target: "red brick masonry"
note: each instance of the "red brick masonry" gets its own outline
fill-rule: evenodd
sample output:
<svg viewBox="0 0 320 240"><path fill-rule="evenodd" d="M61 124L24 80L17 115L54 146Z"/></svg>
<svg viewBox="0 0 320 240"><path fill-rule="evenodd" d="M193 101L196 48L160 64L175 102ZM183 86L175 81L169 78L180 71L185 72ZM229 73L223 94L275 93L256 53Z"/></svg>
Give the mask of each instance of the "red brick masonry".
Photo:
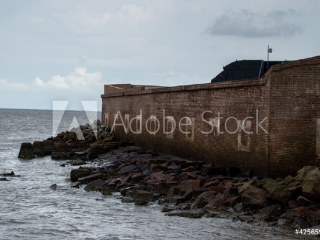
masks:
<svg viewBox="0 0 320 240"><path fill-rule="evenodd" d="M102 119L112 126L118 112L118 117L116 123L120 125L122 117L127 132L126 134L123 126L115 126L114 133L118 138L134 141L137 145L195 160L199 160L213 163L219 166L230 166L237 167L244 171L250 169L256 174L264 177L282 176L295 173L299 169L306 165L319 165L320 143L320 108L319 104L320 96L320 56L289 62L273 66L269 70L262 78L172 87L140 86L134 86L129 84L105 86L105 92L102 96ZM140 115L142 110L142 134L133 134L129 128L130 120L133 132L140 130L140 121L134 118ZM172 131L172 118L168 118L163 121L165 109L165 117L169 116L173 117L177 124L173 134L164 134L163 131ZM187 126L182 126L182 131L191 133L185 134L179 130L179 123L184 124L189 123L184 117L188 117L193 121ZM150 134L146 129L146 122L149 130L154 131L160 126L159 131L155 134ZM149 120L150 116L155 117Z"/></svg>

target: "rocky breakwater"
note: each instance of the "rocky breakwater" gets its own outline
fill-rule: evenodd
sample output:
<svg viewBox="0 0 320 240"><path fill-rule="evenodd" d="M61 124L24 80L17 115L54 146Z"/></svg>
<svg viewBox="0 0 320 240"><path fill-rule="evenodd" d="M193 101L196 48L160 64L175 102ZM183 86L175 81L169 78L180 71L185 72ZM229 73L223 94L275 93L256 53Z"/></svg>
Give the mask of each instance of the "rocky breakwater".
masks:
<svg viewBox="0 0 320 240"><path fill-rule="evenodd" d="M314 227L320 224L320 169L315 166L307 166L299 170L296 177L290 176L276 179L252 177L250 171L241 174L234 168L221 168L199 162L192 162L172 156L158 156L153 152L144 151L134 147L126 147L105 155L106 159L115 159L108 166L73 169L70 176L74 186L85 184L85 191L99 191L104 195L110 195L114 192L121 192L122 202L133 203L137 205L148 205L151 201L163 205L162 210L168 216L175 216L197 218L205 217L231 218L236 221L242 221L261 226L277 226L288 230Z"/></svg>
<svg viewBox="0 0 320 240"><path fill-rule="evenodd" d="M105 153L124 144L123 142L118 142L114 141L114 136L110 133L111 129L107 126L101 123L100 120L96 120L92 125L97 126L95 130L89 124L81 125L77 128L74 128L69 131L59 133L57 136L49 138L43 141L36 141L32 143L22 143L18 157L22 159L33 159L36 157L41 157L51 155L51 158L55 160L68 160L72 159L85 161L97 158L99 154Z"/></svg>

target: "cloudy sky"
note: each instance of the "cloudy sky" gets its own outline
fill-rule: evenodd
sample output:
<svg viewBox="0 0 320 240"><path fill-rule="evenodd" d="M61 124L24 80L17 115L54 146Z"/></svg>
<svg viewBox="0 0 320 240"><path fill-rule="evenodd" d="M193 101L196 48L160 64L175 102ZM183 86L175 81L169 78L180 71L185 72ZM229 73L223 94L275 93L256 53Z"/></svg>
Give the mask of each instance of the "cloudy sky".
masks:
<svg viewBox="0 0 320 240"><path fill-rule="evenodd" d="M64 100L69 101L68 109L82 109L80 101L97 100L101 109L101 97L104 84L120 83L147 84L168 86L207 83L222 70L223 66L237 59L266 59L268 43L274 51L270 56L270 60L299 59L320 55L320 14L320 1L315 0L261 1L229 1L199 0L195 1L179 0L114 1L96 0L87 1L75 0L52 1L42 0L0 0L0 108L52 109L52 101Z"/></svg>

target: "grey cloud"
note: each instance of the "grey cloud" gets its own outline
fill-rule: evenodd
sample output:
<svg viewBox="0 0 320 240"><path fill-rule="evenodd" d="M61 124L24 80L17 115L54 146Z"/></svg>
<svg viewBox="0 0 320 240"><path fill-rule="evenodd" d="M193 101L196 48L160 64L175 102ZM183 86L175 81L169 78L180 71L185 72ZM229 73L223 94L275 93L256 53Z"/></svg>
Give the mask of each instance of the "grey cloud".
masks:
<svg viewBox="0 0 320 240"><path fill-rule="evenodd" d="M212 35L222 35L237 36L247 38L279 37L282 36L292 36L303 31L303 27L296 23L291 21L298 15L294 10L280 11L282 10L274 10L264 14L256 13L247 10L243 10L239 12L229 12L222 15L218 17L212 26L207 29L207 32Z"/></svg>

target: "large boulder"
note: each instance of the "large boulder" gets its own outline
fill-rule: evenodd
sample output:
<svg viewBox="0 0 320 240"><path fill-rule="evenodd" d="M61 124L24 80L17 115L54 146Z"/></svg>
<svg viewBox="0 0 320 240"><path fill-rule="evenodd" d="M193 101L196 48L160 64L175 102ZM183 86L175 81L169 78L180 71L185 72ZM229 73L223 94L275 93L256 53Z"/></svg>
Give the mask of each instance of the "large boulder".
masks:
<svg viewBox="0 0 320 240"><path fill-rule="evenodd" d="M313 169L308 171L306 175L302 184L302 190L303 196L313 199L319 200L320 198L320 172L318 168L313 168Z"/></svg>
<svg viewBox="0 0 320 240"><path fill-rule="evenodd" d="M21 146L20 151L18 157L22 159L31 159L35 158L35 155L33 149L33 145L30 143L22 143Z"/></svg>
<svg viewBox="0 0 320 240"><path fill-rule="evenodd" d="M303 178L307 175L309 171L315 170L319 170L318 167L314 166L306 166L301 169L297 171L297 177L296 175L295 180L303 180Z"/></svg>

